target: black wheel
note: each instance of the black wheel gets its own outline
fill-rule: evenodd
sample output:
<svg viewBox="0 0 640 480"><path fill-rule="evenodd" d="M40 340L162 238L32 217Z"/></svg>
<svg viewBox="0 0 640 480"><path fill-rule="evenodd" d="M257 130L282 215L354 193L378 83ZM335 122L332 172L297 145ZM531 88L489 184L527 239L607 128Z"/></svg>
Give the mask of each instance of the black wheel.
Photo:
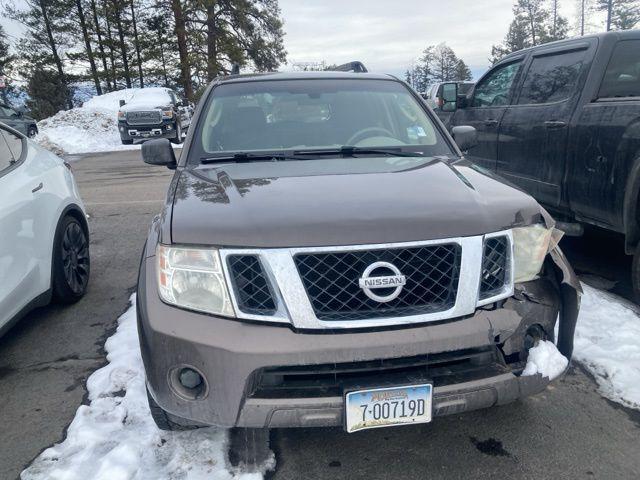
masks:
<svg viewBox="0 0 640 480"><path fill-rule="evenodd" d="M633 292L636 303L640 304L640 242L636 248L633 258L631 274L632 276L632 282Z"/></svg>
<svg viewBox="0 0 640 480"><path fill-rule="evenodd" d="M176 133L176 136L170 140L172 143L176 144L180 144L183 142L182 135L182 129L179 121L176 121L175 129Z"/></svg>
<svg viewBox="0 0 640 480"><path fill-rule="evenodd" d="M131 145L133 144L133 140L131 139L127 139L129 140L122 139L121 141L123 145Z"/></svg>
<svg viewBox="0 0 640 480"><path fill-rule="evenodd" d="M271 454L269 446L269 428L254 429L250 428L232 428L229 433L228 458L230 465L234 467L238 467L242 470L248 472L255 472L260 471L265 462L270 458Z"/></svg>
<svg viewBox="0 0 640 480"><path fill-rule="evenodd" d="M169 416L155 401L147 388L147 397L151 415L156 425L160 430L169 431L177 431L192 430L198 427L193 426L183 426L171 420Z"/></svg>
<svg viewBox="0 0 640 480"><path fill-rule="evenodd" d="M36 137L34 136L37 135L38 131L36 126L30 126L28 129L27 136L30 138Z"/></svg>
<svg viewBox="0 0 640 480"><path fill-rule="evenodd" d="M54 241L53 258L53 275L52 282L54 299L61 303L74 303L84 296L88 284L90 272L89 240L79 221L71 216L65 216L58 227Z"/></svg>

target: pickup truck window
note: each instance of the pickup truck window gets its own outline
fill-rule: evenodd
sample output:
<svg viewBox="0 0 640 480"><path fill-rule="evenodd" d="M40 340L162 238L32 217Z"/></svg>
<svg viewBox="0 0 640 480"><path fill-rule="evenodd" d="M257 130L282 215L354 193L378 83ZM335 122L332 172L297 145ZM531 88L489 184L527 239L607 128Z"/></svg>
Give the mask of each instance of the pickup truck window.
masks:
<svg viewBox="0 0 640 480"><path fill-rule="evenodd" d="M378 80L314 79L301 81L255 81L220 85L213 90L203 109L203 115L196 132L203 154L234 151L270 151L274 150L332 148L345 146L418 148L427 155L449 155L453 153L421 105L402 83L396 81Z"/></svg>
<svg viewBox="0 0 640 480"><path fill-rule="evenodd" d="M535 57L532 62L526 74L519 99L517 104L541 104L557 102L570 98L575 92L587 50L583 49L557 54Z"/></svg>
<svg viewBox="0 0 640 480"><path fill-rule="evenodd" d="M623 97L635 97L640 96L640 40L629 40L625 41L620 41L616 46L605 73L599 92L599 98Z"/></svg>
<svg viewBox="0 0 640 480"><path fill-rule="evenodd" d="M472 107L478 107L502 106L508 104L512 85L521 64L521 60L506 65L497 67L482 80L478 84L475 89Z"/></svg>

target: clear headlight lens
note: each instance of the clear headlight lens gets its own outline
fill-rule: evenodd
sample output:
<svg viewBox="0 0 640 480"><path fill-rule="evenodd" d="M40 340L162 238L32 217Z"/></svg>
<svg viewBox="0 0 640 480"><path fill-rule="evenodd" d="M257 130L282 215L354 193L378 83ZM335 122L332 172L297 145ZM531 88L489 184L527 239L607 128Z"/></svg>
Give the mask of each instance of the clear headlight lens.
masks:
<svg viewBox="0 0 640 480"><path fill-rule="evenodd" d="M164 119L168 119L173 118L173 111L171 110L163 110L162 113L162 118Z"/></svg>
<svg viewBox="0 0 640 480"><path fill-rule="evenodd" d="M514 248L514 282L516 283L529 281L535 279L538 275L542 267L545 258L548 252L553 230L547 228L541 224L532 225L512 229Z"/></svg>
<svg viewBox="0 0 640 480"><path fill-rule="evenodd" d="M206 249L174 247L159 245L157 251L158 288L161 299L166 302L177 306L199 311L233 317L235 313L229 295L221 264L219 253L216 249Z"/></svg>

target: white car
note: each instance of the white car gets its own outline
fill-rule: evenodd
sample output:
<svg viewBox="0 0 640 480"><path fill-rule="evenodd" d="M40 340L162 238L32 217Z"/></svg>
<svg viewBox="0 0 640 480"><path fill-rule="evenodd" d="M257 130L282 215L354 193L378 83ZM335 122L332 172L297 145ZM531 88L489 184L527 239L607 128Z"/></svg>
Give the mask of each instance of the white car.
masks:
<svg viewBox="0 0 640 480"><path fill-rule="evenodd" d="M48 304L52 299L64 303L71 303L80 299L86 292L90 271L89 244L89 234L85 211L70 167L60 158L35 144L20 133L0 122L0 335L7 331L12 325L31 309Z"/></svg>

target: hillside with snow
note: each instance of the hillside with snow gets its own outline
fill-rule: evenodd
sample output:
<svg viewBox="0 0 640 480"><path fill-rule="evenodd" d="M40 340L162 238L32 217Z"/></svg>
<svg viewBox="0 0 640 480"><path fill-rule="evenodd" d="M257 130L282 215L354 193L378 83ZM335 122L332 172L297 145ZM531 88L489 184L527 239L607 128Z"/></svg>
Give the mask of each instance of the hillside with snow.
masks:
<svg viewBox="0 0 640 480"><path fill-rule="evenodd" d="M54 115L38 122L39 133L34 140L44 147L58 154L74 154L139 149L141 145L122 145L117 127L117 113L119 109L119 101L123 100L128 104L140 105L150 103L152 107L157 106L152 103L165 94L166 89L158 87L141 89L137 88L121 90L94 97L85 102L82 107L78 107L65 111L61 111Z"/></svg>

